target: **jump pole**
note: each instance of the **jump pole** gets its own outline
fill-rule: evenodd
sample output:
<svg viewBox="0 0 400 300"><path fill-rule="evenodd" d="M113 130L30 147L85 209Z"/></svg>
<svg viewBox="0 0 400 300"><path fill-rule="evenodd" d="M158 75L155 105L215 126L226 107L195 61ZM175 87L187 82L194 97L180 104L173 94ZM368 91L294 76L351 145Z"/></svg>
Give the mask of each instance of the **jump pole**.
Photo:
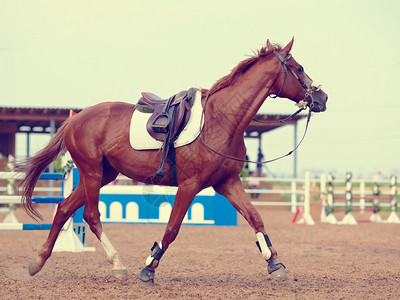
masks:
<svg viewBox="0 0 400 300"><path fill-rule="evenodd" d="M315 225L315 223L311 215L310 210L310 206L311 184L311 178L310 173L308 170L305 174L304 187L304 201L303 205L304 209L302 207L298 207L294 215L291 223L293 224L314 225ZM296 218L300 215L300 220L296 222Z"/></svg>
<svg viewBox="0 0 400 300"><path fill-rule="evenodd" d="M74 231L74 227L71 217L64 225L56 241L53 252L82 252L95 251L95 247L85 247ZM32 201L35 203L59 203L71 194L74 188L73 175L72 169L66 176L65 180L63 182L63 197L57 197L53 196L49 197L33 197ZM10 222L0 223L0 230L49 230L53 224L30 224ZM0 196L0 203L15 204L20 203L20 196ZM12 172L0 172L0 179L7 179L14 178L23 179L24 174ZM63 178L62 174L56 173L44 173L39 179L52 180L58 180ZM79 230L83 230L84 235L86 230L81 226L76 228Z"/></svg>
<svg viewBox="0 0 400 300"><path fill-rule="evenodd" d="M395 176L391 176L391 182L390 180L391 188L391 194L392 198L390 203L391 207L391 212L388 218L385 222L385 223L389 223L400 224L400 220L397 214L398 204L397 199L397 195L398 195L396 186L397 182L397 177Z"/></svg>
<svg viewBox="0 0 400 300"><path fill-rule="evenodd" d="M334 200L333 185L334 177L332 174L328 174L327 179L324 173L322 177L321 175L321 193L326 195L327 196L323 198L321 214L321 222L324 223L333 224L337 224L338 222L334 214Z"/></svg>
<svg viewBox="0 0 400 300"><path fill-rule="evenodd" d="M343 219L336 224L341 225L356 225L358 224L352 213L353 208L352 206L353 202L352 189L352 183L351 178L352 180L352 173L347 171L346 176L346 188L345 201L346 211L345 215Z"/></svg>
<svg viewBox="0 0 400 300"><path fill-rule="evenodd" d="M373 202L374 212L369 218L371 222L379 223L383 222L383 221L379 213L380 209L380 201L379 197L381 193L379 183L379 177L377 174L375 177L375 182L373 190L373 195L376 197L373 197Z"/></svg>
<svg viewBox="0 0 400 300"><path fill-rule="evenodd" d="M15 208L15 204L9 204L9 209L8 213L3 221L3 222L12 223L17 223L18 221L16 217L14 212L16 207ZM6 194L8 195L12 195L14 192L14 180L15 179L11 178L7 180ZM14 162L15 160L13 156L11 155L8 156L8 161L7 166L10 170L14 168Z"/></svg>
<svg viewBox="0 0 400 300"><path fill-rule="evenodd" d="M365 181L360 181L360 196L352 196L352 187L350 174L346 174L346 192L345 196L334 196L333 189L333 185L334 177L330 174L328 175L328 179L326 183L326 177L323 173L321 177L321 197L322 201L321 222L333 224L355 224L355 222L375 222L400 224L400 219L397 214L398 207L397 192L397 176L391 176L390 183L390 195L382 197L379 184L379 176L375 176L374 180L373 195L365 195ZM368 220L355 220L351 212L358 209L353 207L353 199L359 199L359 212L373 211L373 213ZM345 209L346 215L342 221L338 222L334 214L335 211L344 210L342 209L335 209L335 199L340 199L338 198L344 199L346 207ZM391 212L387 220L383 220L379 213L381 209L381 200L390 200L390 204ZM367 200L373 200L372 207L366 207L365 202Z"/></svg>

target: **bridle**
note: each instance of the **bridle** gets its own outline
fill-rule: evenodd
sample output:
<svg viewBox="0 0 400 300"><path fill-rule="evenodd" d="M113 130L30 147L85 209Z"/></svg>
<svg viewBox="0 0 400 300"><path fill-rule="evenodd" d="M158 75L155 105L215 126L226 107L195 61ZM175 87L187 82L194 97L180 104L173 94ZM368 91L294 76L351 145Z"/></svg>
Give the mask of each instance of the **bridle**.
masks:
<svg viewBox="0 0 400 300"><path fill-rule="evenodd" d="M293 56L289 53L284 59L283 57L279 52L275 51L271 52L280 60L284 69L284 77L282 85L278 93L272 96L269 97L273 98L277 98L282 92L285 85L289 70L292 74L298 81L304 89L305 91L304 99L299 101L298 105L301 109L307 106L311 109L314 107L314 103L312 95L314 91L318 91L320 88L320 86L316 87L311 86L307 86L305 83L298 75L288 63L288 62L292 57ZM309 102L308 98L309 99L310 97L311 101Z"/></svg>
<svg viewBox="0 0 400 300"><path fill-rule="evenodd" d="M284 58L278 51L271 52L279 59L284 69L284 77L282 85L278 93L268 96L274 99L280 96L282 92L285 85L289 70L292 74L298 81L305 90L304 98L296 104L299 108L296 112L289 116L283 119L279 120L282 123L296 116L308 107L310 108L310 114L313 107L314 109L314 100L312 96L313 92L321 90L321 85L315 86L312 85L308 87L305 83L298 75L288 63L288 61L293 57L290 53ZM267 123L269 122L264 122L256 119L252 119L255 121L261 123ZM307 123L306 129L308 126L308 121Z"/></svg>
<svg viewBox="0 0 400 300"><path fill-rule="evenodd" d="M301 108L290 116L286 118L280 120L281 124L299 114L302 111L309 108L309 112L307 116L307 120L304 133L300 141L295 148L286 154L270 160L258 162L258 161L246 160L223 154L212 148L205 142L202 135L203 127L201 127L200 132L199 140L211 151L223 157L236 161L247 163L265 164L281 159L290 155L297 150L300 145L303 141L307 132L308 127L311 116L311 110L314 106L314 101L312 95L314 91L318 91L322 86L307 86L305 83L298 75L288 63L288 61L293 57L290 53L284 58L278 51L271 52L280 60L284 69L284 77L282 85L278 93L272 96L270 95L271 98L277 98L282 93L288 74L289 70L298 81L305 90L304 99L299 101L296 105ZM205 111L206 105L210 95L210 90L206 97L204 104L203 111L200 124L203 124L204 113ZM254 121L262 123L267 123L269 122L264 122L254 119Z"/></svg>

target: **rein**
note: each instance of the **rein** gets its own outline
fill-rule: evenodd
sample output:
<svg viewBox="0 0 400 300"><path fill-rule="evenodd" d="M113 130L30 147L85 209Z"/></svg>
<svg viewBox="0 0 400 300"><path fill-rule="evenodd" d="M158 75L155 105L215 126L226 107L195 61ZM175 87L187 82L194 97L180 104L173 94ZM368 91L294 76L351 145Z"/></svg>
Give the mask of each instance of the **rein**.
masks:
<svg viewBox="0 0 400 300"><path fill-rule="evenodd" d="M226 158L236 161L241 162L247 163L264 164L270 163L278 160L291 155L292 153L298 149L300 145L303 141L306 135L308 129L309 123L311 116L311 108L307 116L307 120L304 133L301 139L294 149L290 151L286 154L275 158L274 159L258 162L260 161L247 160L238 158L224 154L210 147L204 140L202 134L203 128L201 129L199 139L206 147L207 148L214 153ZM301 111L305 109L306 108L301 109L291 116L285 119L286 120L292 117L297 114ZM202 116L202 120L204 118L203 117L204 113Z"/></svg>
<svg viewBox="0 0 400 300"><path fill-rule="evenodd" d="M301 108L291 115L285 118L279 120L280 123L283 123L298 115L301 112L307 108L304 107L302 108ZM273 121L266 121L266 122L253 118L253 121L264 124L272 123L276 123Z"/></svg>
<svg viewBox="0 0 400 300"><path fill-rule="evenodd" d="M311 109L314 105L312 94L314 91L313 87L308 87L292 68L287 63L292 57L290 53L284 58L277 52L273 50L273 54L278 57L282 64L284 68L284 80L279 92L273 96L269 96L272 98L276 98L280 95L283 90L284 86L286 82L287 75L289 70L299 82L305 90L305 96L303 100L299 101L298 106L301 108L290 116L283 119L279 120L279 122L283 123L299 114L300 112L309 108L309 111L307 116L307 120L305 128L304 133L301 139L294 149L290 151L286 154L275 158L270 160L262 161L261 162L257 161L247 160L238 158L224 154L210 147L204 140L202 135L203 131L203 127L201 127L200 132L199 140L211 151L216 154L221 156L235 161L247 163L264 164L270 163L286 157L291 155L295 151L297 150L304 139L308 130L308 128L311 116ZM205 109L210 95L210 91L209 91L205 100L200 124L203 124ZM268 122L264 122L254 119L253 120L260 123L270 123ZM308 102L308 98L311 98L311 103Z"/></svg>

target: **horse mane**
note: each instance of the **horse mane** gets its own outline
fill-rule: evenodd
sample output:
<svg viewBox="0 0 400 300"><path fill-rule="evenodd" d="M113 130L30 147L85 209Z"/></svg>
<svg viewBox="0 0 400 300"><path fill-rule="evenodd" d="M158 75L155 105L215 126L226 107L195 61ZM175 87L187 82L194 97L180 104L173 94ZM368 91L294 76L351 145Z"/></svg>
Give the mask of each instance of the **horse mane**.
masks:
<svg viewBox="0 0 400 300"><path fill-rule="evenodd" d="M213 94L233 84L236 80L256 63L259 61L263 60L269 56L273 52L267 50L266 45L256 52L255 55L249 58L242 61L233 69L232 69L231 73L218 80L209 90L205 89L202 89L202 96L209 95ZM278 44L274 44L274 51L279 51L283 48Z"/></svg>

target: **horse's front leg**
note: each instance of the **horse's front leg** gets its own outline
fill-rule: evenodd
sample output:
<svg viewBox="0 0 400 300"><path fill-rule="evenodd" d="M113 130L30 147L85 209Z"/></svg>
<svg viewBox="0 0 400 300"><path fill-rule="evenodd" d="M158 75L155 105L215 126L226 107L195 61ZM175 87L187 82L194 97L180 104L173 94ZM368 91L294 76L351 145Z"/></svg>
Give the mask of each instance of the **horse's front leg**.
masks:
<svg viewBox="0 0 400 300"><path fill-rule="evenodd" d="M179 187L177 192L172 210L163 238L161 242L155 242L151 249L151 254L146 260L146 267L142 269L138 276L138 284L144 286L154 286L154 280L155 270L158 266L161 258L168 247L175 239L179 232L182 222L187 211L194 198L198 191L198 189L190 188L191 189Z"/></svg>
<svg viewBox="0 0 400 300"><path fill-rule="evenodd" d="M273 247L268 236L265 231L263 221L257 210L255 208L251 203L246 193L245 192L240 178L237 176L228 178L214 186L214 189L219 193L226 197L241 215L245 218L256 234L257 241L256 243L265 260L268 262L268 272L278 278L287 278L287 274L284 266L278 257L277 253Z"/></svg>

